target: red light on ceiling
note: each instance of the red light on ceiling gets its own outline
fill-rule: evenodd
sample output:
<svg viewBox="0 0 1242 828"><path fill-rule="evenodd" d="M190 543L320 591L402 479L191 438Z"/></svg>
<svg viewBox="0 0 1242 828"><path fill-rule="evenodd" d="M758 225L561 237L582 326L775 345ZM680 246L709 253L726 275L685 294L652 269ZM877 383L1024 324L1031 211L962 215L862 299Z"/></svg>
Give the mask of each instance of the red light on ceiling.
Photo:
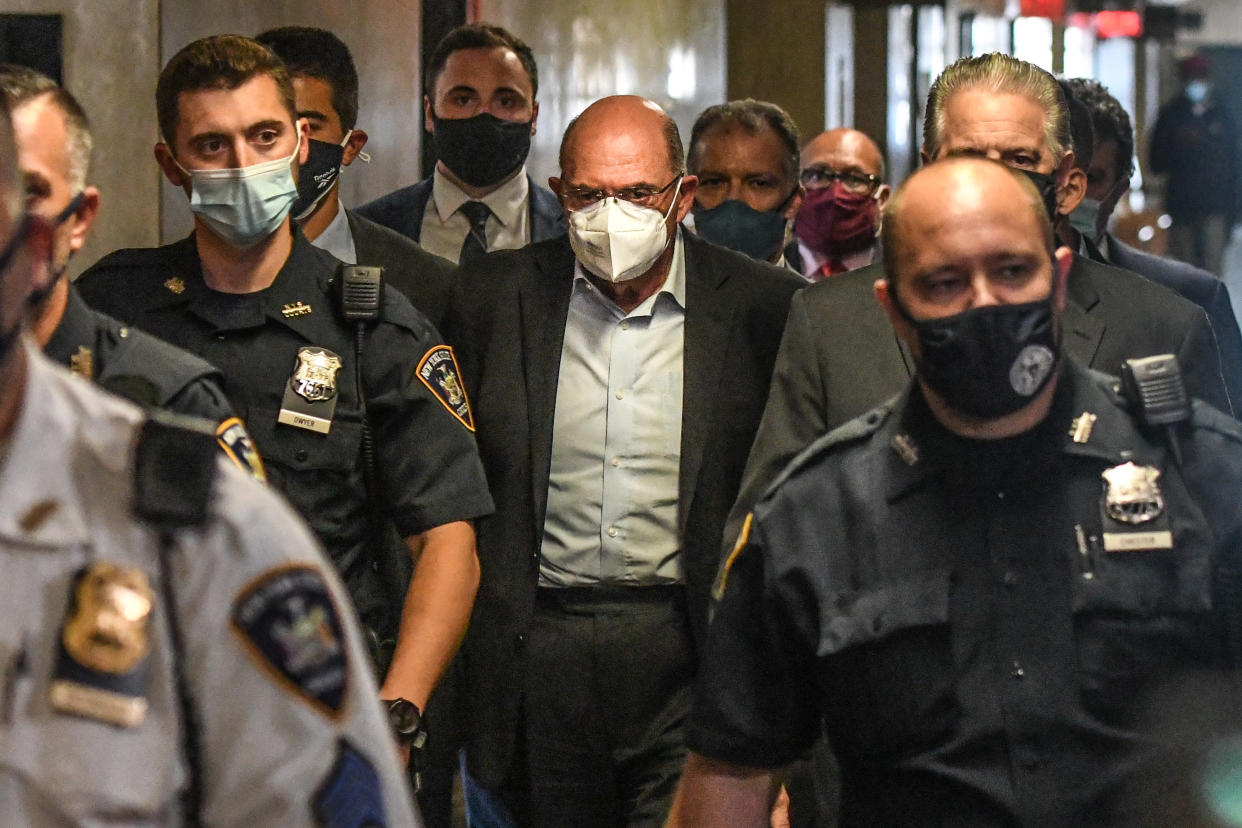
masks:
<svg viewBox="0 0 1242 828"><path fill-rule="evenodd" d="M1063 20L1065 16L1066 6L1065 0L1021 0L1020 7L1020 15L1024 17L1042 17L1057 20Z"/></svg>
<svg viewBox="0 0 1242 828"><path fill-rule="evenodd" d="M1098 12L1094 15L1095 19L1097 38L1104 39L1118 37L1127 37L1136 38L1143 34L1142 16L1136 11L1122 11L1110 10Z"/></svg>

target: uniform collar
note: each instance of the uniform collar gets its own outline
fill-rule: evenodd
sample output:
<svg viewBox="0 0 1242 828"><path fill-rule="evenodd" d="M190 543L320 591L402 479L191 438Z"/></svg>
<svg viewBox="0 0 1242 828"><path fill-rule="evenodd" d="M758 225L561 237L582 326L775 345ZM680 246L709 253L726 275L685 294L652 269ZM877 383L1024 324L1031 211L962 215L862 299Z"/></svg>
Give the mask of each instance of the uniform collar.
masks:
<svg viewBox="0 0 1242 828"><path fill-rule="evenodd" d="M87 524L87 513L78 495L85 463L103 465L108 472L120 474L129 462L131 440L117 440L112 428L82 429L77 407L64 399L66 378L28 339L22 340L29 373L16 426L0 461L0 541L12 546L54 549L90 543L91 531ZM96 425L107 426L101 419Z"/></svg>
<svg viewBox="0 0 1242 828"><path fill-rule="evenodd" d="M79 348L95 349L97 344L96 340L97 324L94 314L82 299L74 286L69 284L66 303L62 317L44 349L44 353L53 361L62 365L68 365Z"/></svg>
<svg viewBox="0 0 1242 828"><path fill-rule="evenodd" d="M1080 366L1068 356L1062 362L1053 408L1046 423L1056 444L1055 450L1063 455L1093 458L1114 465L1130 460L1141 465L1162 466L1165 452L1163 444L1154 442L1140 432L1114 385L1115 380ZM919 422L919 411L927 412L915 378L894 406L899 415L890 418L884 429L883 473L885 478L884 490L889 501L895 501L943 476L946 468L927 444L933 440L926 422Z"/></svg>

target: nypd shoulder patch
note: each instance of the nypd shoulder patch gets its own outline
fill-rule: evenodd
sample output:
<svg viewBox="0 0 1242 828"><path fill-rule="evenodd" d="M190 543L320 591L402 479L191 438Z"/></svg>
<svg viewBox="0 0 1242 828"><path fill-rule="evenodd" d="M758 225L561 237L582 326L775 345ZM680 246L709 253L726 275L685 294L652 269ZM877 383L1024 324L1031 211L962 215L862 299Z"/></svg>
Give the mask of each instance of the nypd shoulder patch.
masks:
<svg viewBox="0 0 1242 828"><path fill-rule="evenodd" d="M329 718L339 718L345 705L348 687L347 659L341 621L322 574L311 566L295 565L268 572L249 584L233 602L232 625L249 654L279 685L294 693Z"/></svg>
<svg viewBox="0 0 1242 828"><path fill-rule="evenodd" d="M266 482L266 470L249 434L240 418L232 417L220 423L216 430L217 441L225 454L240 468L261 482Z"/></svg>
<svg viewBox="0 0 1242 828"><path fill-rule="evenodd" d="M381 784L375 766L343 739L338 742L337 755L332 768L316 792L312 803L317 825L327 828L382 828L388 824L385 816Z"/></svg>
<svg viewBox="0 0 1242 828"><path fill-rule="evenodd" d="M418 364L417 375L426 386L455 417L473 433L475 428L469 403L452 348L445 345L438 345L427 352Z"/></svg>

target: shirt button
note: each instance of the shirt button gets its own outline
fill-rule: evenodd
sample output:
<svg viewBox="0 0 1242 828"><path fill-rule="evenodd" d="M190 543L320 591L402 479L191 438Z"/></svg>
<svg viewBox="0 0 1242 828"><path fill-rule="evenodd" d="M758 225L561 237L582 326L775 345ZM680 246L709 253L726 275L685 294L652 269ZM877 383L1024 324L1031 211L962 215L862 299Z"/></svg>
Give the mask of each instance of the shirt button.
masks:
<svg viewBox="0 0 1242 828"><path fill-rule="evenodd" d="M225 340L225 335L223 334L217 334L215 338L216 338L217 341L221 341L221 342Z"/></svg>
<svg viewBox="0 0 1242 828"><path fill-rule="evenodd" d="M613 537L617 537L618 531L615 526L609 526L607 529L608 536Z"/></svg>
<svg viewBox="0 0 1242 828"><path fill-rule="evenodd" d="M620 326L622 331L628 331L629 327L629 325L628 321L622 321Z"/></svg>
<svg viewBox="0 0 1242 828"><path fill-rule="evenodd" d="M616 399L620 400L624 398L625 393L624 390L617 390L615 394Z"/></svg>
<svg viewBox="0 0 1242 828"><path fill-rule="evenodd" d="M997 490L997 498L1001 500L1005 499L1005 493L1003 490L999 490L998 492Z"/></svg>
<svg viewBox="0 0 1242 828"><path fill-rule="evenodd" d="M621 460L619 456L614 456L611 460L611 465L614 467L619 467L621 463Z"/></svg>
<svg viewBox="0 0 1242 828"><path fill-rule="evenodd" d="M298 462L304 462L307 460L308 454L305 450L299 450L295 453L295 457Z"/></svg>
<svg viewBox="0 0 1242 828"><path fill-rule="evenodd" d="M1015 679L1022 679L1025 675L1024 669L1016 659L1012 664L1011 677Z"/></svg>
<svg viewBox="0 0 1242 828"><path fill-rule="evenodd" d="M1005 586L1012 588L1017 584L1017 577L1014 572L1009 571L1004 573L1002 581Z"/></svg>

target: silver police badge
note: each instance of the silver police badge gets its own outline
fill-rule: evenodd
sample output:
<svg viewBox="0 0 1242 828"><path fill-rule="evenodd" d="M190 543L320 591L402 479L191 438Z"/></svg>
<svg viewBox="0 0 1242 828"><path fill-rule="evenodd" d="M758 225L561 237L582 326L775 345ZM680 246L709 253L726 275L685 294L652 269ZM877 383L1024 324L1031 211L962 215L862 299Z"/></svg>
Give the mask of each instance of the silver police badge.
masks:
<svg viewBox="0 0 1242 828"><path fill-rule="evenodd" d="M1132 462L1127 462L1102 472L1105 483L1105 506L1108 516L1120 522L1135 525L1155 520L1164 511L1164 501L1156 481L1162 473L1152 466L1139 466Z"/></svg>
<svg viewBox="0 0 1242 828"><path fill-rule="evenodd" d="M298 350L298 362L289 384L295 392L309 402L322 402L332 399L337 394L336 375L342 365L341 359L334 353L320 348L304 347Z"/></svg>

